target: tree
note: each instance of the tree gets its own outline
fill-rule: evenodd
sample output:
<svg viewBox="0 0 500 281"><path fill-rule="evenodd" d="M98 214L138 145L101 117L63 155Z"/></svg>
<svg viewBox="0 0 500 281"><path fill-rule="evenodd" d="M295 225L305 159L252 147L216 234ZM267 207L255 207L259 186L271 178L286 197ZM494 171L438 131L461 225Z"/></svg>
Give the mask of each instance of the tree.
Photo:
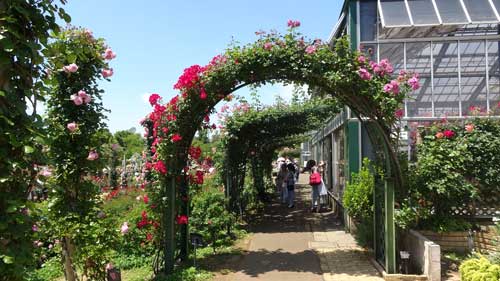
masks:
<svg viewBox="0 0 500 281"><path fill-rule="evenodd" d="M122 159L124 155L128 160L135 154L142 154L142 152L145 148L145 141L140 134L133 132L130 130L123 130L115 132L114 137L119 145L123 148L122 152L119 154Z"/></svg>

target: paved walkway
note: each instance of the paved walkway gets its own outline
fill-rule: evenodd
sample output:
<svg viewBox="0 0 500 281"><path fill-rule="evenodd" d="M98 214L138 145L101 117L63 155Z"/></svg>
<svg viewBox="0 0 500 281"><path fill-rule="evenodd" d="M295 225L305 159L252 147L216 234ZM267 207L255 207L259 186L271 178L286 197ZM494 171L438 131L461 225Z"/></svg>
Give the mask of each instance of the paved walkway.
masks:
<svg viewBox="0 0 500 281"><path fill-rule="evenodd" d="M347 280L354 281L358 280L368 281L383 280L367 258L363 250L357 246L351 235L344 232L343 227L339 225L331 213L316 214L309 211L310 205L310 187L305 186L298 189L295 209L289 209L284 205L274 203L267 207L265 215L259 217L259 221L252 222L251 235L249 242L247 254L244 255L235 272L216 280L233 280L244 281L248 280L289 281L342 281ZM304 182L305 177L301 177L299 183Z"/></svg>

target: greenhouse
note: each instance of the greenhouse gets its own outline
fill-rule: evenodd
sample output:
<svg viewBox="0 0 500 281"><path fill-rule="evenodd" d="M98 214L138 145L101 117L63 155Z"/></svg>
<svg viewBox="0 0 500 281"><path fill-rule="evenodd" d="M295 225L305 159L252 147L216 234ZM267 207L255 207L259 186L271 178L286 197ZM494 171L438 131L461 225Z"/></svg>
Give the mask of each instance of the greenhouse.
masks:
<svg viewBox="0 0 500 281"><path fill-rule="evenodd" d="M421 87L411 93L404 103L401 120L395 129L400 141L400 150L408 155L409 160L414 155L418 140L416 136L419 129L429 126L434 122L444 120L455 121L466 120L472 117L496 118L500 117L500 63L499 59L500 33L500 1L492 0L477 1L467 0L360 0L358 1L344 1L343 9L329 37L329 44L333 48L337 39L345 35L350 37L351 47L357 49L376 62L387 59L393 64L395 77L401 71L418 73ZM325 123L322 130L314 132L310 141L302 144L302 162L312 159L325 161L327 165L325 172L325 183L329 186L332 201L338 212L343 213L343 194L351 173L360 171L363 157L374 159L376 150L371 143L366 125L361 123L348 107ZM483 214L490 218L494 213L493 208ZM349 226L350 218L345 215L346 225ZM383 264L383 253L379 253Z"/></svg>

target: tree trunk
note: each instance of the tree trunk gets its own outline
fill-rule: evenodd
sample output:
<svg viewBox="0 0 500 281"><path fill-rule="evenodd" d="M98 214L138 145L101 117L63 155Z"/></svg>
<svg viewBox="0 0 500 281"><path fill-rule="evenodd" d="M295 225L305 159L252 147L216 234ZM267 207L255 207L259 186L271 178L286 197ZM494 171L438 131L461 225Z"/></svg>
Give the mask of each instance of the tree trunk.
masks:
<svg viewBox="0 0 500 281"><path fill-rule="evenodd" d="M72 257L74 252L74 247L71 242L70 238L66 237L64 237L62 243L62 261L64 266L64 270L65 278L68 281L77 281L78 277L72 261Z"/></svg>

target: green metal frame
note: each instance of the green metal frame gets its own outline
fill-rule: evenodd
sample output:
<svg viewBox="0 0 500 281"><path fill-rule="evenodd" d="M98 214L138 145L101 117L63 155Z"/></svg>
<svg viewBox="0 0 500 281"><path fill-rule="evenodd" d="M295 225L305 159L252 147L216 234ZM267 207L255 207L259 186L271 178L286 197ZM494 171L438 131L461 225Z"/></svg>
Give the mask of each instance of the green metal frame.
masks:
<svg viewBox="0 0 500 281"><path fill-rule="evenodd" d="M391 163L387 161L386 165L389 177L385 179L384 202L384 207L385 247L385 269L387 273L396 273L396 243L394 217L394 180L390 177ZM358 130L360 125L359 121L349 121L347 125L346 140L347 140L346 159L348 159L348 165L347 169L348 173L346 176L350 181L351 173L359 171L359 165L360 161L359 156L360 142ZM359 44L358 39L358 26L360 23L358 22L357 11L358 0L347 0L348 2L346 6L348 10L348 20L349 24L348 29L350 39L351 49L356 50ZM384 154L388 157L390 148L384 146Z"/></svg>

